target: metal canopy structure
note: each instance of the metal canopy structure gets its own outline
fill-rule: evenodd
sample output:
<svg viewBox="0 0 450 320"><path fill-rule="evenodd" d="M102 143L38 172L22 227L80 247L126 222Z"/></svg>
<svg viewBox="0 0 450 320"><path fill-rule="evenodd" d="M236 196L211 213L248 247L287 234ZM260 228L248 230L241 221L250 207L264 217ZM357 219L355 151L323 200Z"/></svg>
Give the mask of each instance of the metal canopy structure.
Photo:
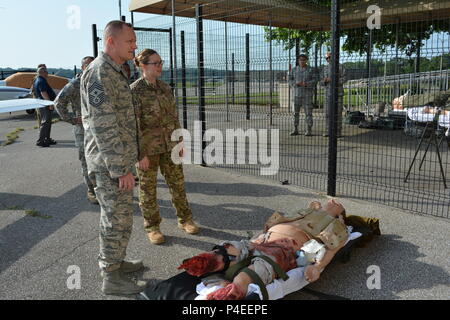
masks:
<svg viewBox="0 0 450 320"><path fill-rule="evenodd" d="M214 0L175 0L176 16L195 18L195 4L203 4L203 19L267 26L270 20L273 27L282 27L301 30L327 30L331 29L330 20L330 9L304 0L235 0L226 2ZM354 2L343 3L340 10L341 20L341 28L347 29L352 28L365 27L368 16L367 7L373 3L381 8L382 24L401 22L411 22L446 19L450 17L450 0L383 0L375 1L363 0ZM136 12L168 15L172 14L172 0L131 0L129 7L130 12Z"/></svg>

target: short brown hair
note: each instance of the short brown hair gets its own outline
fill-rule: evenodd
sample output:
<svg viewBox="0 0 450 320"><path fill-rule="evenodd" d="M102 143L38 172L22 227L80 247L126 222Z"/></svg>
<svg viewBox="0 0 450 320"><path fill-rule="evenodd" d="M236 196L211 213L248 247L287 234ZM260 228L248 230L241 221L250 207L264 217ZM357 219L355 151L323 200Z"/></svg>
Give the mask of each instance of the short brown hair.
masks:
<svg viewBox="0 0 450 320"><path fill-rule="evenodd" d="M114 21L110 21L106 26L103 33L103 40L106 41L108 37L115 35L118 32L122 30L124 26L126 26L130 28L133 28L133 26L129 23L119 20L112 20Z"/></svg>
<svg viewBox="0 0 450 320"><path fill-rule="evenodd" d="M152 49L145 49L137 55L134 60L136 67L138 67L142 64L147 64L149 60L150 56L155 55L153 54L158 54L157 51L156 51Z"/></svg>
<svg viewBox="0 0 450 320"><path fill-rule="evenodd" d="M92 61L96 59L92 56L88 56L84 57L81 61L81 65L83 66L88 64L88 62L87 64L88 60L92 60Z"/></svg>

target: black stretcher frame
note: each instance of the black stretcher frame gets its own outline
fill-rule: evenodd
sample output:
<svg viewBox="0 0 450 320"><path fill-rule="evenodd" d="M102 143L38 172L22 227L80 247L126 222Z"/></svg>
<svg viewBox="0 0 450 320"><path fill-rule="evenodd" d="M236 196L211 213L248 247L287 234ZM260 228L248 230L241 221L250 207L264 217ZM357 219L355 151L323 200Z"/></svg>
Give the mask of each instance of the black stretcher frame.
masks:
<svg viewBox="0 0 450 320"><path fill-rule="evenodd" d="M444 171L441 157L440 152L440 146L442 142L445 137L445 133L442 133L439 129L438 119L441 113L440 108L431 122L427 122L422 134L420 141L417 147L413 158L411 162L406 176L404 180L405 184L407 182L413 166L425 137L428 132L430 133L427 146L419 166L419 171L421 170L422 166L431 144L434 144L436 148L436 152L438 159L441 173L445 189L447 189L446 179ZM438 136L443 135L440 137Z"/></svg>

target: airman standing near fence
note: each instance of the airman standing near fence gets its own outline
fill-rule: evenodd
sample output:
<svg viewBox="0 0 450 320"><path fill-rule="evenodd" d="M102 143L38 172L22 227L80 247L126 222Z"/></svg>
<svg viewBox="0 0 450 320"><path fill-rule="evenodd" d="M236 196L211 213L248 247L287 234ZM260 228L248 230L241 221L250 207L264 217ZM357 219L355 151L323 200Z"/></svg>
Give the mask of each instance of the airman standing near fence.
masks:
<svg viewBox="0 0 450 320"><path fill-rule="evenodd" d="M299 135L298 127L299 125L299 116L300 108L303 107L306 115L305 121L306 127L305 136L312 136L313 116L313 106L312 102L314 93L314 88L316 87L318 79L317 73L315 69L307 65L308 59L307 54L300 54L298 57L298 61L299 65L294 68L289 74L289 84L294 87L294 131L289 134L292 136Z"/></svg>
<svg viewBox="0 0 450 320"><path fill-rule="evenodd" d="M81 81L81 100L83 125L85 130L85 154L89 172L95 172L96 182L95 192L101 208L100 227L100 242L99 265L102 272L103 282L102 291L106 294L132 294L141 292L145 287L145 283L141 281L136 283L126 276L125 273L137 271L143 267L142 261L125 261L126 251L132 231L134 210L133 203L133 190L135 183L133 168L138 160L137 130L136 117L131 90L122 66L125 61L133 59L136 48L136 35L131 25L121 21L111 21L106 27L103 35L104 45L104 50L89 66L83 74Z"/></svg>
<svg viewBox="0 0 450 320"><path fill-rule="evenodd" d="M326 58L328 65L323 68L321 76L320 84L326 88L325 92L324 107L326 111L326 125L327 127L330 115L330 109L328 103L331 99L332 90L331 89L331 67L332 69L331 60L331 53L327 51ZM339 63L339 81L338 94L337 117L337 137L342 137L342 115L343 107L344 87L343 87L346 80L345 68ZM328 127L323 135L324 137L328 137Z"/></svg>

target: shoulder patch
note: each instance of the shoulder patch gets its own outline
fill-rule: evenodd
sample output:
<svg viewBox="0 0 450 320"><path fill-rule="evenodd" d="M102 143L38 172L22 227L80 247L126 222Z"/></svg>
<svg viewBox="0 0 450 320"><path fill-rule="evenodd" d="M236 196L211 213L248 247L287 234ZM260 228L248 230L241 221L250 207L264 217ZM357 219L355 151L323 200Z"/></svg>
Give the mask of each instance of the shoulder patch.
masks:
<svg viewBox="0 0 450 320"><path fill-rule="evenodd" d="M90 85L88 89L89 97L89 104L95 107L98 107L105 102L105 95L103 87L100 83L96 82L95 82Z"/></svg>

